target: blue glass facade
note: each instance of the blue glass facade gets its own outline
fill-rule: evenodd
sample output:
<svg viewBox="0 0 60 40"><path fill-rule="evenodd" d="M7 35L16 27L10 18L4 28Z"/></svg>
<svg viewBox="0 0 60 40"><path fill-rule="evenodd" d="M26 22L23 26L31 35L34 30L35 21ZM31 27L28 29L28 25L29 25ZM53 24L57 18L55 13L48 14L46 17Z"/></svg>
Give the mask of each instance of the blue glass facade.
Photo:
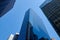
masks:
<svg viewBox="0 0 60 40"><path fill-rule="evenodd" d="M50 38L47 32L46 28L45 28L43 23L39 16L31 9L28 9L26 13L25 14L24 18L20 32L18 39L19 40L37 40L41 39L43 37L44 38L48 38L46 39L50 40ZM40 20L41 20L41 21L40 22ZM44 39L42 39L42 40L43 40Z"/></svg>

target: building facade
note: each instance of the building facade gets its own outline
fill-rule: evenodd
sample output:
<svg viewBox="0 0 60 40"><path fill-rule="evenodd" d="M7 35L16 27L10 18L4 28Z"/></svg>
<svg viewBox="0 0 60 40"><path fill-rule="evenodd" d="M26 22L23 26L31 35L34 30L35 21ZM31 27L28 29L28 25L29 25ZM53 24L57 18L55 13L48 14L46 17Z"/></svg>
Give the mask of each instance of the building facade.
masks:
<svg viewBox="0 0 60 40"><path fill-rule="evenodd" d="M60 36L60 0L59 1L57 0L52 0L52 1L48 3L41 7L41 8L45 15L53 26L53 27L59 36Z"/></svg>
<svg viewBox="0 0 60 40"><path fill-rule="evenodd" d="M9 10L13 8L15 1L16 0L0 0L0 17L7 13Z"/></svg>

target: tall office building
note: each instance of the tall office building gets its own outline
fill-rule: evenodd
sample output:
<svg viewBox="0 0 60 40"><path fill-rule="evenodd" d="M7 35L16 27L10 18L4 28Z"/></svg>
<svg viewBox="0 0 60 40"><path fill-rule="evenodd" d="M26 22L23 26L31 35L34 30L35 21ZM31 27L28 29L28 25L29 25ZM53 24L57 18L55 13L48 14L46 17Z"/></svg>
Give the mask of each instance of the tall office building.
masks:
<svg viewBox="0 0 60 40"><path fill-rule="evenodd" d="M18 39L19 40L35 40L33 39L37 40L39 38L34 34L33 29L33 27L29 20L30 12L30 8L25 14L22 26L20 32Z"/></svg>
<svg viewBox="0 0 60 40"><path fill-rule="evenodd" d="M43 37L49 39L50 39L49 34L48 36L47 30L46 30L44 25L42 21L38 15L31 9L28 9L25 14L21 28L20 33L18 39L19 40L37 40L41 39ZM42 40L43 40L44 39L42 39Z"/></svg>
<svg viewBox="0 0 60 40"><path fill-rule="evenodd" d="M16 0L0 0L0 17L7 13L9 10L13 8L15 1Z"/></svg>
<svg viewBox="0 0 60 40"><path fill-rule="evenodd" d="M46 4L42 3L45 5L41 5L41 8L48 19L53 26L53 27L59 36L60 36L60 0L54 0L50 1L50 2Z"/></svg>

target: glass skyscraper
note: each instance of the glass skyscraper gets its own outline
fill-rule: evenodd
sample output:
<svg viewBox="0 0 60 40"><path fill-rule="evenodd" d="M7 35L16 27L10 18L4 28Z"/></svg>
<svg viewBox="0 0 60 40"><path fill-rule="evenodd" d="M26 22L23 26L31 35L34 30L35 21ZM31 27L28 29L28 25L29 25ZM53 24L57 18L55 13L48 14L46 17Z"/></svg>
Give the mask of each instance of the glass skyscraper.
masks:
<svg viewBox="0 0 60 40"><path fill-rule="evenodd" d="M43 40L42 38L44 38L44 40L46 39L48 39L49 40L50 38L48 34L49 33L45 33L47 32L42 21L38 15L33 11L34 10L30 8L30 9L27 10L24 17L22 25L18 39L19 40L41 40L39 39ZM40 20L41 20L41 21L40 22ZM41 24L42 24L42 25L41 26ZM43 29L43 27L44 27L44 28Z"/></svg>

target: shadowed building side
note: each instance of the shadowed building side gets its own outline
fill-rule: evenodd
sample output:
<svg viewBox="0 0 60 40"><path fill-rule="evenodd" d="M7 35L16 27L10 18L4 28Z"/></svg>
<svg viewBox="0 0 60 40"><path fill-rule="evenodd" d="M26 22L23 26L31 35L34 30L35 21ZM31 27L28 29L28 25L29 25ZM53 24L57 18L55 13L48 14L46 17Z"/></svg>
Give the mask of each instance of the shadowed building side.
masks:
<svg viewBox="0 0 60 40"><path fill-rule="evenodd" d="M18 39L19 40L26 40L26 34L28 25L29 19L29 10L28 10L25 15L23 21L20 32Z"/></svg>
<svg viewBox="0 0 60 40"><path fill-rule="evenodd" d="M41 8L48 19L53 26L53 27L59 36L60 36L60 1L56 0L52 0L52 1L47 4L46 4L43 6Z"/></svg>
<svg viewBox="0 0 60 40"><path fill-rule="evenodd" d="M12 9L16 0L0 0L0 17L7 13L10 9Z"/></svg>
<svg viewBox="0 0 60 40"><path fill-rule="evenodd" d="M28 10L25 14L22 26L20 32L18 39L19 40L38 40L37 34L36 36L33 31L33 27L29 20L30 13L30 9L28 9Z"/></svg>

